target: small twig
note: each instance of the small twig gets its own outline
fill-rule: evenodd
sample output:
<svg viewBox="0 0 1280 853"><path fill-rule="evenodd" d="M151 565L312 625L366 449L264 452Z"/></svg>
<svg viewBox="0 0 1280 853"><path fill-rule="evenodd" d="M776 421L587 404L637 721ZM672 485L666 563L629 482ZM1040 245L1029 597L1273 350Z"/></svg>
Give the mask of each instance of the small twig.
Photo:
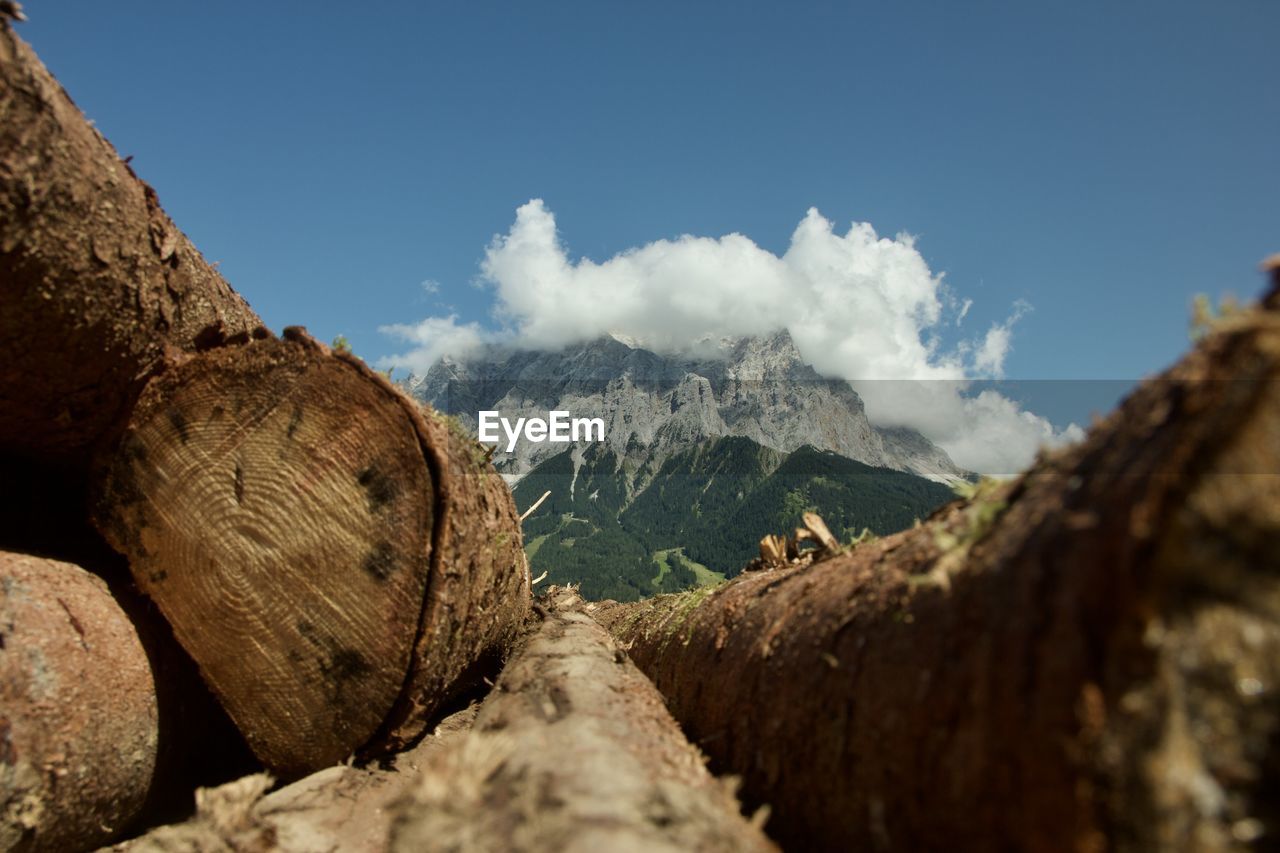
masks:
<svg viewBox="0 0 1280 853"><path fill-rule="evenodd" d="M536 585L542 581L545 580L550 570L543 572L539 577L531 581L531 586Z"/></svg>
<svg viewBox="0 0 1280 853"><path fill-rule="evenodd" d="M527 518L550 496L551 492L549 489L528 509L520 516L519 521L522 522Z"/></svg>

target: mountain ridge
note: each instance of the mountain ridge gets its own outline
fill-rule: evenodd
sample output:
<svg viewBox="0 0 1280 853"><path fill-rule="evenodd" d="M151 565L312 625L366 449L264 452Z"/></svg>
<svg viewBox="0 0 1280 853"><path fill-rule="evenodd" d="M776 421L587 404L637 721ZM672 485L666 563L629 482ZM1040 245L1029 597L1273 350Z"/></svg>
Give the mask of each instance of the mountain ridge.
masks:
<svg viewBox="0 0 1280 853"><path fill-rule="evenodd" d="M908 526L954 496L949 486L970 476L921 433L901 427L875 427L868 418L863 401L848 382L825 379L803 360L786 331L765 337L720 341L718 352L707 356L664 356L609 335L552 352L494 348L467 360L442 359L427 374L404 383L416 397L457 418L474 435L480 411L496 411L513 424L519 418L548 418L550 411L567 411L571 417L599 417L605 422L604 441L568 443L518 441L510 454L503 436L493 461L512 486L517 506L531 506L547 491L550 498L522 527L533 574L547 573L549 583L577 583L586 597L628 600L732 577L757 553L761 535L793 531L807 511L819 512L836 536L848 542L867 530L883 535Z"/></svg>
<svg viewBox="0 0 1280 853"><path fill-rule="evenodd" d="M673 454L711 438L739 435L786 454L808 445L872 466L908 472L946 484L972 477L922 434L907 427L875 427L868 418L863 401L848 382L823 378L803 359L786 330L771 335L720 342L719 356L666 356L613 336L604 336L553 352L491 347L478 356L463 360L443 358L422 376L412 375L402 383L416 397L457 418L474 431L479 410L496 410L508 418L544 416L551 410L567 410L574 415L603 418L607 445L620 455L654 470ZM513 485L543 461L563 451L565 446L521 441L510 455L501 446L493 459L498 469ZM575 450L575 466L581 462L581 444Z"/></svg>

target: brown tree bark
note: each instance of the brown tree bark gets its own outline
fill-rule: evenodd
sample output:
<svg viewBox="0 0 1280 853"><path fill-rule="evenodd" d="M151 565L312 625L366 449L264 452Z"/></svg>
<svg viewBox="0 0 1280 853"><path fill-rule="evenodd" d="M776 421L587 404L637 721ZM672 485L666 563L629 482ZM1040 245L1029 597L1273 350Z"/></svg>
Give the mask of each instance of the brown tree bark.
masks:
<svg viewBox="0 0 1280 853"><path fill-rule="evenodd" d="M126 827L146 803L156 769L159 744L158 703L149 660L131 622L100 579L71 564L0 552L0 851L81 849L102 843Z"/></svg>
<svg viewBox="0 0 1280 853"><path fill-rule="evenodd" d="M332 353L297 329L281 340L266 339L179 359L144 389L118 447L105 455L94 519L111 545L127 556L135 582L156 604L259 759L279 774L293 777L339 761L361 747L402 746L420 734L441 706L497 660L527 609L531 587L511 495L475 444L352 357Z"/></svg>
<svg viewBox="0 0 1280 853"><path fill-rule="evenodd" d="M0 353L0 450L56 463L85 462L94 444L120 424L166 347L194 351L205 339L249 334L262 323L163 213L153 190L136 177L4 19L0 15Z"/></svg>
<svg viewBox="0 0 1280 853"><path fill-rule="evenodd" d="M572 591L556 590L540 599L541 621L512 659L481 708L468 735L432 758L411 796L399 804L392 826L393 851L762 851L774 849L755 824L742 817L729 785L706 772L702 755L685 740L651 683L636 669L603 629L580 609L581 602Z"/></svg>
<svg viewBox="0 0 1280 853"><path fill-rule="evenodd" d="M1102 850L1221 850L1280 839L1280 310L1279 281L1264 309L1226 318L1176 367L1140 387L1079 446L1045 456L1022 477L942 509L922 526L839 554L825 550L797 565L750 573L720 588L625 605L603 604L595 611L669 700L671 711L720 772L742 773L747 804L772 806L770 834L796 849Z"/></svg>
<svg viewBox="0 0 1280 853"><path fill-rule="evenodd" d="M155 191L137 178L13 30L10 20L0 13L0 353L0 474L6 486L0 493L0 547L91 563L102 546L85 523L86 468L94 447L117 432L141 389L168 348L189 351L222 339L249 336L262 322L162 212Z"/></svg>

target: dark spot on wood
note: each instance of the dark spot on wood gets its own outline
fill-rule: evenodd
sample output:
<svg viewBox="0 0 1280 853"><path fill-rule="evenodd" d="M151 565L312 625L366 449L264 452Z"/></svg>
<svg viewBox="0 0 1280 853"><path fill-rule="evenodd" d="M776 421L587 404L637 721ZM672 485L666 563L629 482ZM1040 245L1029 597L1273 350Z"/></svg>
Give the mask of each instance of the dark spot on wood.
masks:
<svg viewBox="0 0 1280 853"><path fill-rule="evenodd" d="M212 408L209 419L211 421L221 418L225 413L225 407L219 404Z"/></svg>
<svg viewBox="0 0 1280 853"><path fill-rule="evenodd" d="M299 620L294 624L302 638L319 652L314 658L320 674L329 684L333 694L333 700L338 703L342 694L342 683L354 679L362 677L373 671L374 667L357 651L341 647L338 641L332 637L321 635L311 623L305 620ZM299 664L304 658L301 653L294 651L288 654L289 659Z"/></svg>
<svg viewBox="0 0 1280 853"><path fill-rule="evenodd" d="M86 650L89 648L85 636L85 630L82 624L67 604L62 598L58 597L56 600L63 610L73 628L78 635L81 646Z"/></svg>
<svg viewBox="0 0 1280 853"><path fill-rule="evenodd" d="M137 539L132 524L126 524L121 520L121 511L143 504L147 498L138 482L139 477L144 475L143 469L147 456L147 449L136 435L131 433L125 437L121 445L121 456L127 461L126 465L118 466L111 474L102 493L94 499L97 511L114 533L118 543L133 542ZM145 508L141 508L143 513L145 518Z"/></svg>
<svg viewBox="0 0 1280 853"><path fill-rule="evenodd" d="M241 465L238 461L235 466L234 479L234 493L237 504L242 504L244 500L244 493L245 489L244 480L244 473Z"/></svg>
<svg viewBox="0 0 1280 853"><path fill-rule="evenodd" d="M18 757L17 751L13 744L11 733L12 728L10 721L6 718L0 716L0 764L5 764L11 766L16 766Z"/></svg>
<svg viewBox="0 0 1280 853"><path fill-rule="evenodd" d="M388 542L384 541L379 543L367 554L362 566L363 570L381 582L388 580L395 570L395 556L393 546Z"/></svg>
<svg viewBox="0 0 1280 853"><path fill-rule="evenodd" d="M339 649L333 656L326 674L331 676L338 682L359 678L371 672L373 668L358 652L348 649Z"/></svg>
<svg viewBox="0 0 1280 853"><path fill-rule="evenodd" d="M145 445L135 432L127 435L122 444L122 452L125 458L131 462L141 462L146 460L148 455L147 449Z"/></svg>
<svg viewBox="0 0 1280 853"><path fill-rule="evenodd" d="M149 573L149 580L153 583L163 583L167 578L167 570L160 570Z"/></svg>
<svg viewBox="0 0 1280 853"><path fill-rule="evenodd" d="M552 685L546 697L550 700L551 708L547 708L545 702L541 708L544 718L549 722L554 722L564 718L572 711L572 703L562 685Z"/></svg>
<svg viewBox="0 0 1280 853"><path fill-rule="evenodd" d="M0 633L0 650L5 650L5 635L2 633Z"/></svg>
<svg viewBox="0 0 1280 853"><path fill-rule="evenodd" d="M225 334L222 322L219 321L204 328L196 334L193 340L193 344L196 351L205 351L223 346L225 342Z"/></svg>
<svg viewBox="0 0 1280 853"><path fill-rule="evenodd" d="M167 413L169 421L174 430L178 432L181 443L186 444L189 440L189 436L187 420L181 411L176 408L170 408Z"/></svg>
<svg viewBox="0 0 1280 853"><path fill-rule="evenodd" d="M301 406L295 405L293 409L287 429L287 437L292 439L303 418L303 412Z"/></svg>
<svg viewBox="0 0 1280 853"><path fill-rule="evenodd" d="M543 787L539 792L538 797L538 810L548 812L561 809L565 806L567 801L562 797Z"/></svg>
<svg viewBox="0 0 1280 853"><path fill-rule="evenodd" d="M394 500L397 496L401 486L398 481L384 473L376 465L366 468L358 474L358 482L366 491L370 512L376 512Z"/></svg>
<svg viewBox="0 0 1280 853"><path fill-rule="evenodd" d="M670 804L661 794L655 793L645 807L646 817L653 826L663 829L676 823L677 819Z"/></svg>

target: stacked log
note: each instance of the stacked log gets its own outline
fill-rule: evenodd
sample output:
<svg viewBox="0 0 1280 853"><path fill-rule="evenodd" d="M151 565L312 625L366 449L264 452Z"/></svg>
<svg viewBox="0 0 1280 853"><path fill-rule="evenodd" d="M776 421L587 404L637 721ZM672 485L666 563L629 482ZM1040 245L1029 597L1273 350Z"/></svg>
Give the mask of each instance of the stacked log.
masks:
<svg viewBox="0 0 1280 853"><path fill-rule="evenodd" d="M282 776L294 777L362 751L372 755L411 744L457 696L491 676L528 608L530 583L511 495L471 439L434 413L424 411L355 358L330 352L297 329L277 340L162 212L155 193L122 162L0 14L0 351L0 464L7 512L0 512L0 545L35 553L73 555L97 569L115 562L90 523L92 513L138 588L149 595L262 762Z"/></svg>
<svg viewBox="0 0 1280 853"><path fill-rule="evenodd" d="M500 679L483 703L452 715L414 748L396 756L391 767L332 767L269 794L270 779L260 774L200 794L200 811L193 820L156 830L113 849L132 853L197 850L355 851L361 853L412 850L566 851L571 850L774 851L755 821L742 817L731 785L708 774L701 755L683 737L653 686L588 615L572 590L548 590Z"/></svg>
<svg viewBox="0 0 1280 853"><path fill-rule="evenodd" d="M0 850L27 850L81 848L102 843L126 827L141 812L155 777L159 747L158 704L151 666L134 626L100 579L71 564L0 552Z"/></svg>
<svg viewBox="0 0 1280 853"><path fill-rule="evenodd" d="M85 499L88 468L94 451L117 433L145 382L170 350L191 351L221 339L247 339L263 324L250 308L204 260L161 209L155 191L136 177L12 28L8 15L0 8L0 353L0 466L6 486L0 490L0 548L33 552L82 563L101 563L105 550L86 522Z"/></svg>
<svg viewBox="0 0 1280 853"><path fill-rule="evenodd" d="M825 548L792 565L752 572L714 591L699 591L595 611L669 700L674 715L719 771L742 774L747 804L772 806L771 835L806 849L1221 849L1280 834L1280 764L1280 365L1280 278L1262 310L1226 318L1189 356L1160 378L1144 383L1079 446L1046 457L1016 481L984 488L975 499L946 507L920 527L845 551Z"/></svg>
<svg viewBox="0 0 1280 853"><path fill-rule="evenodd" d="M582 607L572 590L550 590L539 602L541 621L508 665L479 712L469 733L437 756L394 816L391 850L582 851L605 850L668 851L765 851L775 849L755 823L743 817L730 787L707 773L702 755L687 742L652 685Z"/></svg>
<svg viewBox="0 0 1280 853"><path fill-rule="evenodd" d="M138 394L169 349L191 352L220 339L248 339L263 323L205 260L160 208L156 193L132 172L0 14L0 306L0 429L0 451L55 466L83 470L99 443L119 429Z"/></svg>
<svg viewBox="0 0 1280 853"><path fill-rule="evenodd" d="M511 494L475 445L351 356L333 353L297 329L281 339L267 338L174 361L148 384L135 407L119 446L106 455L93 514L110 544L128 558L134 580L157 605L259 758L275 773L291 778L342 760L358 749L407 744L420 735L434 714L477 674L471 671L500 656L527 610L530 586Z"/></svg>
<svg viewBox="0 0 1280 853"><path fill-rule="evenodd" d="M445 718L413 748L395 756L388 766L359 767L343 764L323 770L272 791L273 780L268 774L253 774L215 788L205 788L197 792L197 812L190 820L159 828L110 848L121 853L188 853L193 850L210 851L272 850L281 853L313 853L317 851L341 851L345 853L384 853L388 848L392 822L399 811L399 804L411 795L421 771L471 727L477 708L472 705Z"/></svg>
<svg viewBox="0 0 1280 853"><path fill-rule="evenodd" d="M742 775L744 798L778 841L806 849L1223 848L1280 837L1280 689L1280 279L1260 310L1226 318L1177 368L1142 387L1081 446L1045 457L1015 482L987 486L911 531L844 549L814 520L807 555L771 540L755 570L720 588L629 605L586 605L558 590L529 617L531 585L512 497L475 441L347 354L333 352L295 328L275 338L160 210L157 199L89 124L4 18L17 4L0 3L0 456L0 548L73 556L113 578L114 590L71 564L0 551L0 849L92 847L134 821L160 820L165 791L192 791L164 768L191 764L174 743L198 741L219 724L201 710L206 684L261 762L278 777L305 779L273 794L263 773L202 793L195 821L145 836L135 849L252 849L354 846L363 825L372 849L771 849L726 785L710 776L675 720L722 772ZM455 719L453 740L415 742L519 647L474 719ZM330 765L396 754L400 771Z"/></svg>

